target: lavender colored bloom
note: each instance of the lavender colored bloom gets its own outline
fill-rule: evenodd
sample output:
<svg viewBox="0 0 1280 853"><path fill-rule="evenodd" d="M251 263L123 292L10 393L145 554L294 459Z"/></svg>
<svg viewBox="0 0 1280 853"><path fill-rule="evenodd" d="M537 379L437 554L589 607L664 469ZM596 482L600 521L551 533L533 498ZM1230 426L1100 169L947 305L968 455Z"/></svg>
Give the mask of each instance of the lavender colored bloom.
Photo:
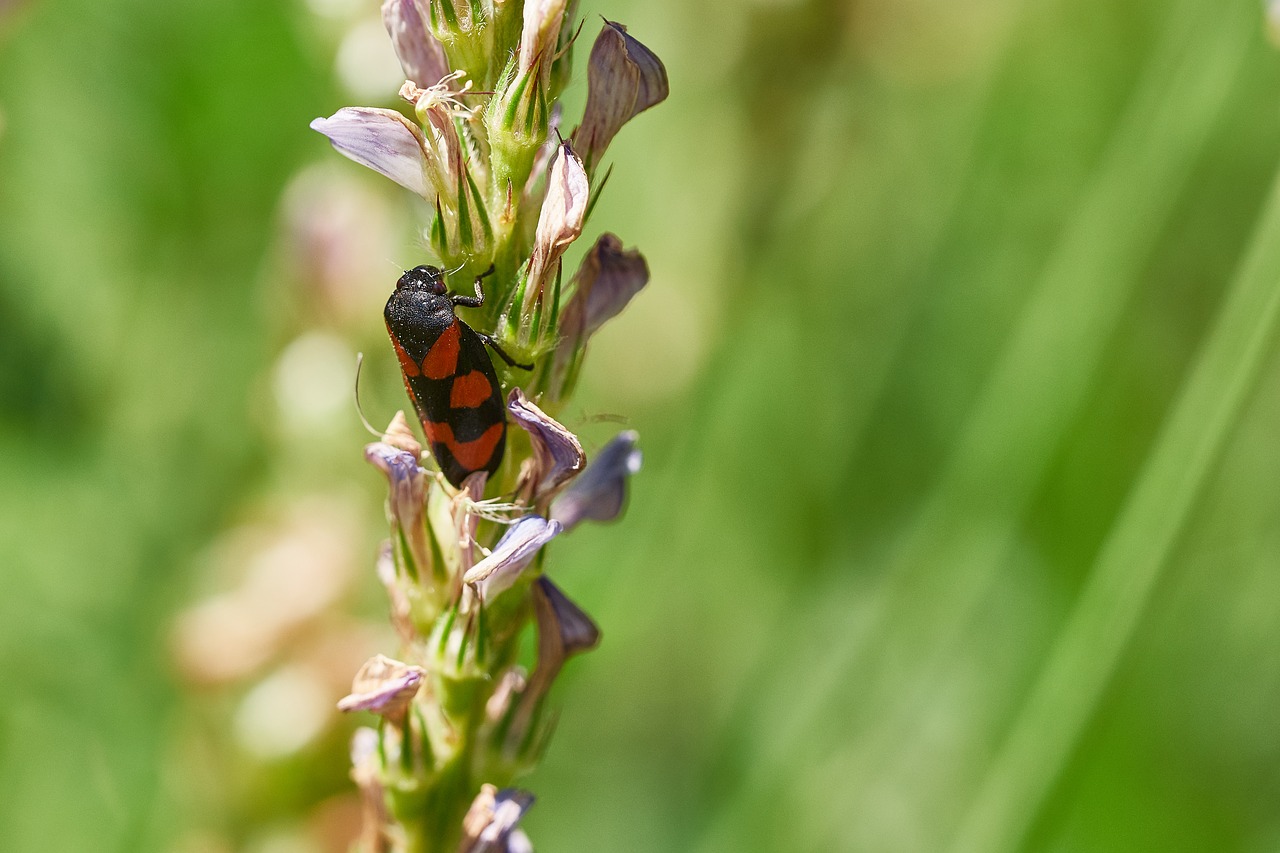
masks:
<svg viewBox="0 0 1280 853"><path fill-rule="evenodd" d="M574 480L552 503L550 515L552 519L561 523L567 532L583 520L610 521L619 515L625 503L628 478L639 471L642 463L642 452L635 446L639 435L634 431L628 430L619 434L606 445L581 475Z"/></svg>
<svg viewBox="0 0 1280 853"><path fill-rule="evenodd" d="M476 585L482 600L487 601L511 587L536 555L540 548L560 533L563 528L559 522L547 520L537 515L526 515L512 524L487 557L479 562L464 575L464 582Z"/></svg>
<svg viewBox="0 0 1280 853"><path fill-rule="evenodd" d="M398 58L407 78L424 87L433 85L450 73L449 65L442 45L431 33L428 27L430 13L419 0L385 0L381 6L382 17Z"/></svg>
<svg viewBox="0 0 1280 853"><path fill-rule="evenodd" d="M534 501L551 493L581 471L586 461L585 454L576 436L528 400L521 389L514 388L508 398L508 410L517 424L529 433L534 452L534 465L532 478Z"/></svg>
<svg viewBox="0 0 1280 853"><path fill-rule="evenodd" d="M421 129L394 110L363 107L344 107L328 118L317 118L311 122L310 127L328 137L334 148L347 157L380 173L422 197L428 197L428 181L426 176L425 141Z"/></svg>
<svg viewBox="0 0 1280 853"><path fill-rule="evenodd" d="M417 456L382 442L374 442L365 447L365 458L386 474L390 485L389 505L391 516L405 536L416 571L420 572L430 565L430 555L426 539L425 520L425 504L428 481L425 470L419 466Z"/></svg>

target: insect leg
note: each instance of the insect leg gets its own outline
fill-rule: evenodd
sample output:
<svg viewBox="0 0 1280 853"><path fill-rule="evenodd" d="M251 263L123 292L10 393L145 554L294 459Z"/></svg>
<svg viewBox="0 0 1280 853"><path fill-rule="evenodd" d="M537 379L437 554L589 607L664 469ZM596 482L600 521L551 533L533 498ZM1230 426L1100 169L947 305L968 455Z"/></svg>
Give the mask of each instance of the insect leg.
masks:
<svg viewBox="0 0 1280 853"><path fill-rule="evenodd" d="M484 333L476 332L479 338L487 345L491 348L510 366L529 371L535 366L531 363L527 364L518 363L507 353L502 348L492 337Z"/></svg>
<svg viewBox="0 0 1280 853"><path fill-rule="evenodd" d="M475 297L458 294L454 294L450 295L450 299L453 305L475 308L484 305L485 297L482 286L482 279L494 273L495 268L492 263L487 270L476 277L475 282Z"/></svg>

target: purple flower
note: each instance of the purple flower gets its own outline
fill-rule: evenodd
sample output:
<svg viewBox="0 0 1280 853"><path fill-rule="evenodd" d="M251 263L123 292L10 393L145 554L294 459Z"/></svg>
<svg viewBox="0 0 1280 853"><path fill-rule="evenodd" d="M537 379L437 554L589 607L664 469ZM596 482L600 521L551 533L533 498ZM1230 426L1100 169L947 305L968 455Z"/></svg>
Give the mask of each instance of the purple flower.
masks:
<svg viewBox="0 0 1280 853"><path fill-rule="evenodd" d="M576 478L551 504L551 519L560 522L566 532L584 520L609 521L617 517L624 506L629 476L641 470L642 453L636 446L638 433L628 430L619 434L606 445L581 475Z"/></svg>
<svg viewBox="0 0 1280 853"><path fill-rule="evenodd" d="M334 148L345 156L382 174L403 187L425 198L430 196L426 168L426 141L419 127L394 110L363 107L344 107L328 118L317 118L311 122L310 127L328 137Z"/></svg>
<svg viewBox="0 0 1280 853"><path fill-rule="evenodd" d="M374 442L365 447L365 458L386 474L390 485L389 506L391 516L396 526L405 537L413 564L410 570L420 576L431 566L425 524L425 504L428 481L425 470L419 466L417 458L412 454L382 442Z"/></svg>
<svg viewBox="0 0 1280 853"><path fill-rule="evenodd" d="M540 548L560 533L563 528L559 522L547 520L537 515L526 515L511 525L489 555L464 574L464 582L475 585L482 601L488 601L513 585L537 554Z"/></svg>
<svg viewBox="0 0 1280 853"><path fill-rule="evenodd" d="M530 480L535 503L553 492L581 471L586 461L585 453L575 435L528 400L521 389L514 388L508 398L508 410L517 424L529 433L534 452L534 462Z"/></svg>

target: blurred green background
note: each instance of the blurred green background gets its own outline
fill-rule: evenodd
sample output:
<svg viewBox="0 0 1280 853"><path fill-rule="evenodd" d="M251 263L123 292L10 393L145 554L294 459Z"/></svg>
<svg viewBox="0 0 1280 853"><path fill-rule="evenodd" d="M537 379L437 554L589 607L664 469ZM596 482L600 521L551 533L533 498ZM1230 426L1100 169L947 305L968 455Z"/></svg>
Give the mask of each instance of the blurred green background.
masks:
<svg viewBox="0 0 1280 853"><path fill-rule="evenodd" d="M617 168L593 221L646 252L652 285L598 337L569 422L596 448L625 420L641 432L646 461L623 524L585 529L554 547L553 575L603 626L604 646L569 667L558 734L543 767L525 783L540 797L525 826L544 851L1280 851L1280 364L1271 342L1280 277L1280 221L1270 189L1280 158L1280 67L1257 0L583 1L581 12L623 21L667 62L672 98L625 129L610 151ZM155 0L0 2L0 851L341 851L355 808L345 776L347 727L331 706L367 652L392 649L371 560L381 531L381 479L359 459L364 437L349 400L356 350L366 351L364 405L376 422L404 404L378 312L397 270L422 260L406 195L337 156L306 122L348 103L387 103L399 80L372 0L165 2ZM569 96L570 117L585 98L581 70Z"/></svg>

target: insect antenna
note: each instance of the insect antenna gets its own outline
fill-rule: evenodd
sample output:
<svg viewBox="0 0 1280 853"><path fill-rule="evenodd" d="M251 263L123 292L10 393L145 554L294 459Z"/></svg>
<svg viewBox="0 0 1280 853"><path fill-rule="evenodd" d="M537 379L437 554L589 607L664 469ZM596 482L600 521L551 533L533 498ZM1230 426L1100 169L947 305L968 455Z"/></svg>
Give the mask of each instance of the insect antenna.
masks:
<svg viewBox="0 0 1280 853"><path fill-rule="evenodd" d="M362 352L358 352L356 358L356 367L353 392L356 411L361 422L366 430L377 438L381 439L384 433L374 428L366 417L363 411L359 393L360 380L364 356Z"/></svg>

